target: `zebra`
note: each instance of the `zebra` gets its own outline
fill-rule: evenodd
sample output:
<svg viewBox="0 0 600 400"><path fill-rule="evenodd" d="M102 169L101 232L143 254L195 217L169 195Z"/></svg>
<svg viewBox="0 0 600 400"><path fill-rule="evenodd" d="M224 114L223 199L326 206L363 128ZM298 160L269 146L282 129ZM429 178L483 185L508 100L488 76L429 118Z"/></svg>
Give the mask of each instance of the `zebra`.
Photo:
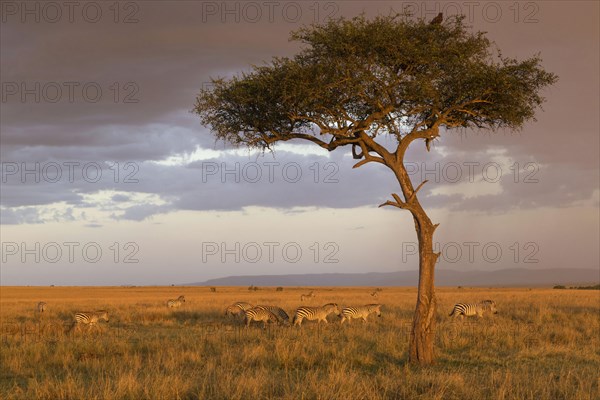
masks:
<svg viewBox="0 0 600 400"><path fill-rule="evenodd" d="M455 304L452 311L449 315L456 317L460 316L462 320L466 315L468 317L477 315L478 318L482 318L484 311L489 311L497 315L496 303L492 300L485 300L478 303L459 303Z"/></svg>
<svg viewBox="0 0 600 400"><path fill-rule="evenodd" d="M42 301L37 303L37 311L41 314L45 312L46 311L47 303Z"/></svg>
<svg viewBox="0 0 600 400"><path fill-rule="evenodd" d="M352 319L356 319L361 318L365 324L367 322L367 318L370 314L375 313L379 317L381 317L381 304L369 304L364 306L354 307L347 307L343 309L341 313L342 315L341 323L344 323L347 319L350 324Z"/></svg>
<svg viewBox="0 0 600 400"><path fill-rule="evenodd" d="M376 299L378 298L378 294L377 291L375 291L370 294L371 296L372 297Z"/></svg>
<svg viewBox="0 0 600 400"><path fill-rule="evenodd" d="M177 308L181 306L185 301L183 294L176 299L169 299L167 302L167 307L170 308Z"/></svg>
<svg viewBox="0 0 600 400"><path fill-rule="evenodd" d="M87 325L89 330L96 325L99 320L105 320L108 324L109 320L108 312L105 310L100 310L93 312L77 312L75 315L73 324L71 327L70 331L78 327L82 324Z"/></svg>
<svg viewBox="0 0 600 400"><path fill-rule="evenodd" d="M259 308L264 309L273 313L278 318L279 322L289 326L290 322L290 320L289 316L286 312L286 311L281 308L277 306L265 305L259 305L254 308Z"/></svg>
<svg viewBox="0 0 600 400"><path fill-rule="evenodd" d="M280 323L280 318L272 312L264 308L259 307L255 307L245 311L245 319L244 321L247 329L252 321L263 322L263 328L266 329L267 323L273 322L274 323Z"/></svg>
<svg viewBox="0 0 600 400"><path fill-rule="evenodd" d="M492 300L483 300L481 303L483 306L484 311L489 311L495 314L498 314L496 302Z"/></svg>
<svg viewBox="0 0 600 400"><path fill-rule="evenodd" d="M340 314L338 306L336 303L328 303L321 307L313 307L303 306L298 308L295 312L293 320L293 325L301 325L303 319L311 320L323 321L327 324L327 316L332 313L334 313L339 316Z"/></svg>
<svg viewBox="0 0 600 400"><path fill-rule="evenodd" d="M309 294L302 294L300 298L302 300L300 301L305 301L305 300L310 298L311 299L316 297L316 296L312 290Z"/></svg>
<svg viewBox="0 0 600 400"><path fill-rule="evenodd" d="M495 301L491 300L484 300L481 302L484 306L485 307L489 309L493 304L494 308L496 305Z"/></svg>
<svg viewBox="0 0 600 400"><path fill-rule="evenodd" d="M254 307L253 305L245 302L238 302L229 306L225 311L225 315L228 316L236 316L243 315L245 311L250 309Z"/></svg>

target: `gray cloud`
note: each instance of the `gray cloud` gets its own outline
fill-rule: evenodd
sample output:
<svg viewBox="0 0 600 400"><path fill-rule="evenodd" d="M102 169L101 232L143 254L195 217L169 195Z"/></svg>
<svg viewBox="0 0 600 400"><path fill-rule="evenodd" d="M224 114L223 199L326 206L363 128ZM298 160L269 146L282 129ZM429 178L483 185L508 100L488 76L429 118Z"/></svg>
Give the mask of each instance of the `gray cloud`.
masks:
<svg viewBox="0 0 600 400"><path fill-rule="evenodd" d="M36 224L44 222L40 217L38 211L33 207L25 207L27 208L20 209L2 208L0 211L0 221L2 225L29 224Z"/></svg>
<svg viewBox="0 0 600 400"><path fill-rule="evenodd" d="M83 198L106 191L120 192L112 197L114 218L139 220L174 210L236 210L253 205L281 208L377 206L399 189L390 172L374 164L352 171L352 160L345 156L349 150L339 150L327 157L280 152L274 160L267 156L254 162L298 163L302 168L303 178L294 184L279 177L274 183L222 180L212 176L204 183L202 170L211 163L246 166L253 161L248 157L230 154L185 165L163 165L150 163L199 148L226 149L230 147L215 141L190 112L196 92L213 76L228 76L270 59L274 55L291 55L299 46L286 40L290 31L315 18L306 4L301 4L303 15L299 22L290 22L277 13L272 23L265 16L257 23L249 23L243 15L239 24L229 19L223 24L220 15L207 15L202 2L181 2L167 6L160 2L144 2L140 4L139 24L113 24L108 18L95 25L83 22L53 24L20 23L14 19L2 24L2 83L25 82L30 88L35 83L57 82L64 88L64 82L97 83L103 92L97 104L86 100L78 89L73 104L64 95L57 103L20 101L19 95L9 96L0 111L2 148L0 154L3 163L68 162L101 163L105 179L91 183L79 176L72 182L24 184L10 179L1 185L2 223L36 223L44 220L32 206L66 203L75 212L94 207L110 209ZM428 183L420 194L425 207L496 212L544 206L564 206L590 198L598 186L598 45L597 4L569 8L555 3L541 5L543 13L537 24L516 24L508 16L497 23L488 23L476 14L473 28L486 30L508 56L526 57L540 51L546 68L560 75L560 82L546 93L548 102L537 123L527 125L520 134L447 133L435 145L444 147L444 153L425 153L422 145L408 153L411 163L489 162L488 149L501 148L518 163L534 162L540 166L538 183L514 183L510 174L503 175L500 193L470 197L459 194L433 194L441 185L458 185L441 180ZM328 161L335 164L337 183L314 182L311 165L324 166ZM338 15L353 16L368 6L365 2L336 3ZM157 196L165 204L130 202L134 192ZM369 2L370 13L386 13L397 3ZM123 168L128 161L137 166L136 183L125 184L122 180L130 171ZM111 181L110 163L119 162L119 182ZM562 29L567 14L573 17L572 29ZM138 102L124 103L127 94ZM413 176L415 184L420 183L420 176ZM115 89L120 97L115 103Z"/></svg>

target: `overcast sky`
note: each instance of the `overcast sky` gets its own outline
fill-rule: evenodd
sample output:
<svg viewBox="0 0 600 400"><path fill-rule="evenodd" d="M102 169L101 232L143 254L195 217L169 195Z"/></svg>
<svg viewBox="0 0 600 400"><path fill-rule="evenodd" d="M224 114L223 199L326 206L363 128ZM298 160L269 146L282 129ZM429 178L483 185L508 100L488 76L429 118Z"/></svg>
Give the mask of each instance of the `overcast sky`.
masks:
<svg viewBox="0 0 600 400"><path fill-rule="evenodd" d="M558 83L544 92L547 101L533 122L517 133L444 133L428 154L422 144L413 145L407 157L414 184L430 179L418 194L433 221L442 223L434 236L442 255L439 268L470 270L510 268L599 268L599 74L599 3L594 1L484 2L209 2L173 1L103 2L5 2L1 3L1 181L2 285L95 284L163 284L193 282L226 275L325 272L367 272L417 269L414 225L408 212L376 207L400 189L388 170L372 164L354 170L349 147L328 153L308 144L291 142L275 147L275 154L256 154L218 142L190 111L199 90L209 84L210 77L231 76L267 62L274 56L292 56L300 45L288 41L289 33L305 24L325 21L328 17L386 14L408 7L419 17L431 19L441 11L448 15L465 13L473 30L484 30L507 57L525 58L540 52L544 68L560 76Z"/></svg>

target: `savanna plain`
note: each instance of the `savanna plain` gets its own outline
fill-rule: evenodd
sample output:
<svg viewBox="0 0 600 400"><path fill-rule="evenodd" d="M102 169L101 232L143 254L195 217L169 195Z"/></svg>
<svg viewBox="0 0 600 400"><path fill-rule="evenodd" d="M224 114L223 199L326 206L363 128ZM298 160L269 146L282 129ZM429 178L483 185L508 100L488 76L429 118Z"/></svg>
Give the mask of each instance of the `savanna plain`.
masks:
<svg viewBox="0 0 600 400"><path fill-rule="evenodd" d="M600 399L600 291L511 288L439 288L436 342L437 364L423 368L406 363L411 322L416 300L416 289L383 287L374 297L375 288L262 288L250 291L245 287L217 287L215 293L207 287L1 287L0 399L346 399ZM342 324L337 316L330 315L328 324L304 321L301 327L254 324L245 329L243 322L223 315L227 306L237 301L280 306L292 316L297 306L337 303L340 307L381 303L382 317L370 315L367 323L358 320ZM499 313L459 321L447 316L456 302L478 302L489 298L496 301ZM99 321L97 328L69 330L76 312L104 309L109 312L109 322ZM184 294L186 301L180 308L167 308L166 301ZM40 300L47 303L46 311L40 314L35 307ZM316 296L301 303L300 296L313 290Z"/></svg>

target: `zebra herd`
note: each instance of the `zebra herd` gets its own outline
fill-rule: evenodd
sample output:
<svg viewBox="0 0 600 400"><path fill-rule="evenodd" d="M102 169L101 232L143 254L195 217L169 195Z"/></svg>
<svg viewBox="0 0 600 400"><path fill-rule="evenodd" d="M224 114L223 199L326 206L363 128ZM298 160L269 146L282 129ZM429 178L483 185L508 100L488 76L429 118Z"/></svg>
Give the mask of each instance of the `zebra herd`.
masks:
<svg viewBox="0 0 600 400"><path fill-rule="evenodd" d="M236 317L243 317L245 326L249 327L252 322L263 322L263 327L266 327L268 323L274 323L289 326L301 326L303 320L314 321L328 323L327 317L332 314L337 315L343 321L359 318L366 322L369 315L373 313L380 317L382 304L373 304L357 307L347 307L342 309L335 303L328 303L320 307L310 306L301 306L296 309L290 324L290 318L286 311L277 306L267 305L260 305L254 306L246 302L237 302L227 307L225 311L225 316Z"/></svg>
<svg viewBox="0 0 600 400"><path fill-rule="evenodd" d="M314 321L328 323L327 318L330 314L334 314L341 318L341 325L346 321L350 323L352 319L361 319L365 324L369 315L374 314L381 318L381 310L382 304L370 304L362 306L352 307L346 307L340 310L339 306L335 303L329 303L319 307L300 306L296 309L291 324L300 326L304 320ZM263 326L266 327L268 323L274 323L290 325L288 314L281 308L277 306L265 306L263 305L253 306L249 303L243 302L237 302L226 308L225 316L243 316L246 327L248 327L252 321L263 322ZM479 318L483 318L484 312L489 312L494 314L498 313L495 301L491 300L484 300L478 303L459 303L455 304L452 311L449 316L464 318L475 316Z"/></svg>
<svg viewBox="0 0 600 400"><path fill-rule="evenodd" d="M365 324L369 315L374 314L381 318L381 304L369 304L361 306L340 308L337 303L328 303L322 306L301 306L296 309L291 320L286 311L282 307L271 305L255 305L245 302L237 302L225 308L225 316L233 317L238 319L242 317L246 327L250 326L251 322L262 322L264 328L269 323L288 326L300 326L304 320L328 323L327 317L332 314L338 316L342 325L346 320L350 323L352 319L361 319ZM456 318L460 318L476 316L481 319L485 312L498 314L496 302L492 300L484 300L477 303L459 303L455 304L449 316ZM68 331L78 330L82 324L87 326L89 331L101 320L109 322L108 312L104 310L89 312L75 312L73 323ZM168 308L179 308L185 301L185 296L180 296L176 299L169 299L166 304ZM47 310L47 302L37 302L36 310L41 315ZM309 297L314 297L312 291Z"/></svg>

